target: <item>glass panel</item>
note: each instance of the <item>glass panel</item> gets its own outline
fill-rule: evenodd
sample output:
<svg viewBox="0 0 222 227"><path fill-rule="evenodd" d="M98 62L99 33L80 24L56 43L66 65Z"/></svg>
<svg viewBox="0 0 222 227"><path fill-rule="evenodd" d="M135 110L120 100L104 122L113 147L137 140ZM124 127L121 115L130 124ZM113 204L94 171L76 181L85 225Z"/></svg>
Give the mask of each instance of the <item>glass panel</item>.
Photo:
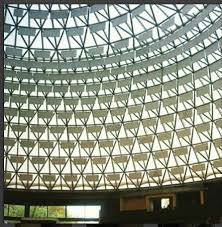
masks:
<svg viewBox="0 0 222 227"><path fill-rule="evenodd" d="M30 217L45 217L43 218L47 217L47 207L45 206L31 206L30 209Z"/></svg>
<svg viewBox="0 0 222 227"><path fill-rule="evenodd" d="M163 209L168 208L168 207L170 204L170 199L168 198L162 198L161 201L161 208Z"/></svg>
<svg viewBox="0 0 222 227"><path fill-rule="evenodd" d="M8 206L9 208L8 204L4 204L4 216L8 216Z"/></svg>
<svg viewBox="0 0 222 227"><path fill-rule="evenodd" d="M67 218L89 218L98 219L101 207L99 206L67 206Z"/></svg>
<svg viewBox="0 0 222 227"><path fill-rule="evenodd" d="M8 216L15 217L24 217L24 213L25 207L21 205L9 205L9 212Z"/></svg>
<svg viewBox="0 0 222 227"><path fill-rule="evenodd" d="M59 218L64 218L65 216L65 207L63 206L49 206L48 209L48 217Z"/></svg>

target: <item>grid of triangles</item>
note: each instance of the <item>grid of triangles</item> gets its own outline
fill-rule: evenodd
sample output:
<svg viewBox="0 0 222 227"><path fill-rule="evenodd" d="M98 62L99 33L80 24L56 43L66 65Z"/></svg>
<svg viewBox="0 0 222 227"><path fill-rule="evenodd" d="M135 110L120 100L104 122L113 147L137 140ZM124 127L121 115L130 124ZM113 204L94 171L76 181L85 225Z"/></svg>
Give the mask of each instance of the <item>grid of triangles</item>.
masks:
<svg viewBox="0 0 222 227"><path fill-rule="evenodd" d="M221 47L222 41L222 5L122 5L9 5L5 7L4 48L5 52L4 115L4 157L5 187L11 188L53 190L95 190L152 187L208 180L222 176L222 55Z"/></svg>

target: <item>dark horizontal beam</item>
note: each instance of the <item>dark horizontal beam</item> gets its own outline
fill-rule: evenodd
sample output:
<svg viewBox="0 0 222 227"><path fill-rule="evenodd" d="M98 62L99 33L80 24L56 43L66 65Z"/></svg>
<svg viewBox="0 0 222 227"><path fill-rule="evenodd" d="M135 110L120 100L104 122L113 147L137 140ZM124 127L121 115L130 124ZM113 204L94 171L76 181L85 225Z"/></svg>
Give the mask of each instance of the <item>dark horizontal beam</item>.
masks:
<svg viewBox="0 0 222 227"><path fill-rule="evenodd" d="M58 191L28 190L8 189L4 189L4 204L22 204L45 205L68 205L79 204L83 205L85 204L89 205L91 204L96 205L96 204L100 205L104 203L105 200L118 199L122 197L139 196L150 195L154 195L168 193L172 193L189 192L194 191L207 190L207 186L202 183L194 183L190 184L175 186L168 186L160 188L146 189L139 189L141 190L136 189L117 191Z"/></svg>

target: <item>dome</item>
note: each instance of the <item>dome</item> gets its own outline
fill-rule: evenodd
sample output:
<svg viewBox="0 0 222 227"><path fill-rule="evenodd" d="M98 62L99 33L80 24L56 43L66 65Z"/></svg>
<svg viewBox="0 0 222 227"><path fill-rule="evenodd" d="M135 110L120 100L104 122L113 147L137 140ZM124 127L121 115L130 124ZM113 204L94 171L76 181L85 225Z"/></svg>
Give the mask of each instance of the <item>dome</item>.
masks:
<svg viewBox="0 0 222 227"><path fill-rule="evenodd" d="M81 191L119 190L162 187L169 185L178 185L211 180L222 176L222 162L221 158L222 146L222 66L221 37L222 9L220 4L195 4L191 5L159 4L99 4L93 5L79 4L5 4L4 39L4 156L5 189Z"/></svg>

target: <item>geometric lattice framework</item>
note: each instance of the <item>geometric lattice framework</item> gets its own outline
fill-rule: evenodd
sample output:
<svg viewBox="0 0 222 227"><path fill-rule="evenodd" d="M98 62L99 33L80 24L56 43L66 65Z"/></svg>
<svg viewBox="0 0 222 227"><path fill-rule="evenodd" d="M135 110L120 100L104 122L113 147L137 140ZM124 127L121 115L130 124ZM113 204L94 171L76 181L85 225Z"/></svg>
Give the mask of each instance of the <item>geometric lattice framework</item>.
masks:
<svg viewBox="0 0 222 227"><path fill-rule="evenodd" d="M164 5L83 5L54 4L43 5L5 5L4 32L4 62L5 66L4 77L4 158L5 188L52 190L95 190L152 187L201 181L222 177L222 44L222 5L217 4L179 5L168 4Z"/></svg>

